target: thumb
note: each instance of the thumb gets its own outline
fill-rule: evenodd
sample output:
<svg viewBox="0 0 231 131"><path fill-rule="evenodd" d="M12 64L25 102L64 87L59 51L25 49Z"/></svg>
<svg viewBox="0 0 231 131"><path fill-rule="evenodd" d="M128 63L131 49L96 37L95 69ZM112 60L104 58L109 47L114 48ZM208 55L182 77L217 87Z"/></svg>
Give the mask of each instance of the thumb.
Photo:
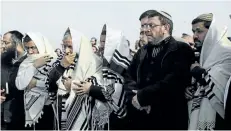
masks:
<svg viewBox="0 0 231 131"><path fill-rule="evenodd" d="M137 94L138 91L136 90L132 90L132 92Z"/></svg>

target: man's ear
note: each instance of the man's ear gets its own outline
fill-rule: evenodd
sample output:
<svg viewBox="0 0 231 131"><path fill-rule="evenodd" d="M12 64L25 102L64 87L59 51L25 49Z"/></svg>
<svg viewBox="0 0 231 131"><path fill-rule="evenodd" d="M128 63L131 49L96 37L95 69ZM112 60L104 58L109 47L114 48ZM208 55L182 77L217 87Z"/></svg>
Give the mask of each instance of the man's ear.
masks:
<svg viewBox="0 0 231 131"><path fill-rule="evenodd" d="M164 26L165 30L165 33L168 33L170 30L170 25L169 24L165 24Z"/></svg>

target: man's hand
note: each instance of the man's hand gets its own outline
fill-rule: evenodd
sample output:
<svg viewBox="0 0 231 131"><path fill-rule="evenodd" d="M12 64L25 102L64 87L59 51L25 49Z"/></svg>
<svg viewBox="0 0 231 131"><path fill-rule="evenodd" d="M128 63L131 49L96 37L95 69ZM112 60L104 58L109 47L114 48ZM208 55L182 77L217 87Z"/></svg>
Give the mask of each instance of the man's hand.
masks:
<svg viewBox="0 0 231 131"><path fill-rule="evenodd" d="M28 86L29 88L30 89L35 87L37 83L37 79L33 78L32 78Z"/></svg>
<svg viewBox="0 0 231 131"><path fill-rule="evenodd" d="M132 100L132 104L136 109L141 110L145 110L147 113L148 115L151 111L151 106L149 106L141 107L138 101L137 95L137 90L132 90L135 94L136 92L136 94L133 98Z"/></svg>
<svg viewBox="0 0 231 131"><path fill-rule="evenodd" d="M138 101L137 94L132 98L132 104L136 109L141 110L141 107ZM132 91L135 93L137 93L137 91Z"/></svg>
<svg viewBox="0 0 231 131"><path fill-rule="evenodd" d="M68 92L70 92L71 88L71 85L72 81L71 77L66 78L68 77L64 77L62 80L63 83Z"/></svg>
<svg viewBox="0 0 231 131"><path fill-rule="evenodd" d="M61 61L61 65L65 68L66 68L72 64L74 63L74 61L76 54L74 53L70 54L69 54L63 57Z"/></svg>
<svg viewBox="0 0 231 131"><path fill-rule="evenodd" d="M52 57L49 57L49 55L46 55L41 57L36 60L35 60L34 64L33 64L35 68L39 68L45 65L46 64L51 61Z"/></svg>
<svg viewBox="0 0 231 131"><path fill-rule="evenodd" d="M194 69L196 66L200 66L200 64L196 62L197 63L192 64L190 68L190 70Z"/></svg>
<svg viewBox="0 0 231 131"><path fill-rule="evenodd" d="M73 89L77 95L88 94L90 89L90 86L93 84L90 82L85 81L82 81L78 82L74 82L72 83L76 85L75 89L74 87Z"/></svg>
<svg viewBox="0 0 231 131"><path fill-rule="evenodd" d="M0 104L1 104L5 101L6 97L1 95L6 91L3 89L1 89L0 92L1 93L0 98Z"/></svg>

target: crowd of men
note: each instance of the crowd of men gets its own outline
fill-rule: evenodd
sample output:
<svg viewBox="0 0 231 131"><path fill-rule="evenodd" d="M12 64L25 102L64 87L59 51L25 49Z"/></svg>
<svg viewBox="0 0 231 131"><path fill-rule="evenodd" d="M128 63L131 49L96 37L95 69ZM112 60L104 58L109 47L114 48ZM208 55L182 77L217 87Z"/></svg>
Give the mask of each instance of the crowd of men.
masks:
<svg viewBox="0 0 231 131"><path fill-rule="evenodd" d="M90 40L81 32L68 27L63 36L62 49L58 49L54 50L49 41L45 36L37 32L28 32L24 35L18 31L10 31L5 33L1 39L1 130L108 130L163 130L220 130L231 129L231 90L229 90L231 83L231 42L227 35L227 28L222 28L216 24L215 17L212 13L202 14L192 20L192 26L193 36L183 33L181 38L172 36L173 26L173 21L171 15L163 11L151 10L146 10L139 18L141 26L140 29L140 37L136 44L135 51L130 49L130 43L124 35L122 31L110 28L110 25L104 25L100 34L99 47L95 36Z"/></svg>

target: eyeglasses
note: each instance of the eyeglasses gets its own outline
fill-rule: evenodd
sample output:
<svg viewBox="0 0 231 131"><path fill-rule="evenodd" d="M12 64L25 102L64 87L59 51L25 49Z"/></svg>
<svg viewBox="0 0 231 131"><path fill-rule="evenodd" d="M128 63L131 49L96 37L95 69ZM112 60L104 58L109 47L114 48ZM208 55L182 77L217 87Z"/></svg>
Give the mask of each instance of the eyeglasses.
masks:
<svg viewBox="0 0 231 131"><path fill-rule="evenodd" d="M141 26L142 28L149 29L149 28L154 29L155 27L162 26L162 25L149 24L145 24Z"/></svg>

